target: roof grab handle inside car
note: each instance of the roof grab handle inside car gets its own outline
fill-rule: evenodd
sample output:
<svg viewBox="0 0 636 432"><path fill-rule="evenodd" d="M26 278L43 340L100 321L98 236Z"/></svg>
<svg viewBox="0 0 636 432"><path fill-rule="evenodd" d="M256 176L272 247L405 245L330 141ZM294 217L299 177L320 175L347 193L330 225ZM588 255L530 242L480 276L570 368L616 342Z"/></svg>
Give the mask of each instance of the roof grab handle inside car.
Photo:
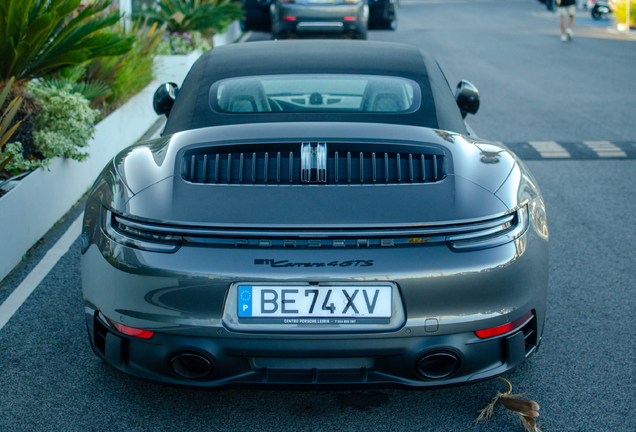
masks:
<svg viewBox="0 0 636 432"><path fill-rule="evenodd" d="M179 88L177 84L171 82L165 83L159 86L155 93L153 97L153 107L158 116L164 114L168 117L173 106L179 91Z"/></svg>
<svg viewBox="0 0 636 432"><path fill-rule="evenodd" d="M465 118L468 113L472 114L476 114L480 105L480 98L478 89L473 84L463 79L457 86L455 94L455 98L461 112L462 117Z"/></svg>

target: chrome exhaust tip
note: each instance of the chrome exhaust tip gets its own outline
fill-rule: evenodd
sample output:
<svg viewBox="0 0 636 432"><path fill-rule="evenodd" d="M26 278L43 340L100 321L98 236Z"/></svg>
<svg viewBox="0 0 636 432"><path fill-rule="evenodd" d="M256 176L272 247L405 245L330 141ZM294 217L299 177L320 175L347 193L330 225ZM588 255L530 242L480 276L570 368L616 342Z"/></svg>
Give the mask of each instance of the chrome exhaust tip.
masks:
<svg viewBox="0 0 636 432"><path fill-rule="evenodd" d="M194 352L179 352L172 357L170 361L170 368L175 374L185 379L192 380L199 380L207 377L213 372L214 368L213 362L204 355Z"/></svg>
<svg viewBox="0 0 636 432"><path fill-rule="evenodd" d="M421 376L430 379L438 379L445 378L453 374L459 367L460 362L458 356L454 353L446 351L430 352L419 359L416 365L416 369Z"/></svg>

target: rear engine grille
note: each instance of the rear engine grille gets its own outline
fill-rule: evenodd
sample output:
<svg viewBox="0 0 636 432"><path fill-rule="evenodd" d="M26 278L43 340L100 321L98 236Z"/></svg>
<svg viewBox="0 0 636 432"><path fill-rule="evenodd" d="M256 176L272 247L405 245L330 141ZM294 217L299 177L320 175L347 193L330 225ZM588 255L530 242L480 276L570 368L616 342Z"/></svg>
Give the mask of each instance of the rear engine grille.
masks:
<svg viewBox="0 0 636 432"><path fill-rule="evenodd" d="M436 148L420 146L400 146L328 144L327 175L326 184L339 185L395 184L414 183L418 184L436 182L446 177L446 162L444 152ZM192 150L185 153L182 165L182 178L188 182L208 184L230 184L293 185L306 184L301 182L301 145L296 143L271 146L260 145L246 146L218 147ZM392 151L377 151L382 149L389 149Z"/></svg>

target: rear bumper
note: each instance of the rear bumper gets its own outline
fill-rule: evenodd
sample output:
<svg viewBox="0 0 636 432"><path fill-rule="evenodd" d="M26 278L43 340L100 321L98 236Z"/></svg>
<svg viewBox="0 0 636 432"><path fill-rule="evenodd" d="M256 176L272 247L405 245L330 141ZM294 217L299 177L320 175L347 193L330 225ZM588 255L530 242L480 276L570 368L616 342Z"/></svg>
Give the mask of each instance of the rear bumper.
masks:
<svg viewBox="0 0 636 432"><path fill-rule="evenodd" d="M462 253L452 252L444 242L409 247L338 249L219 248L184 246L175 253L149 252L114 243L99 229L88 235L88 245L82 256L82 277L86 316L91 342L99 355L116 368L140 378L171 384L205 387L233 384L373 384L421 387L460 384L492 377L516 366L534 351L543 333L548 274L548 243L531 218L527 231L515 241L494 248ZM273 331L231 328L224 321L230 286L240 282L261 283L289 282L348 283L394 282L402 301L405 318L400 326L367 331L350 327L327 332L312 327L286 328ZM171 359L180 352L195 352L207 358L214 366L214 372L201 380L186 380L176 375L170 366ZM430 352L446 352L455 356L460 367L443 379L426 379L415 370L418 360ZM533 320L506 334L488 339L479 339L473 331L500 326L521 318L530 311L534 312ZM127 326L156 332L152 338L143 340L121 334L98 317L98 313ZM265 262L340 263L334 266L272 266ZM99 213L99 205L89 198L85 217L90 218ZM373 262L373 266L356 266L356 262Z"/></svg>
<svg viewBox="0 0 636 432"><path fill-rule="evenodd" d="M352 5L332 5L328 6L312 5L280 4L272 10L272 32L277 33L287 32L292 33L341 33L354 32L361 33L366 31L368 18L368 7L362 3Z"/></svg>
<svg viewBox="0 0 636 432"><path fill-rule="evenodd" d="M539 342L537 338L537 320L534 316L526 325L504 336L481 340L472 333L467 333L439 336L407 336L404 331L394 334L383 334L370 338L348 336L336 339L315 337L295 338L254 335L240 338L224 329L218 329L215 337L195 337L157 332L150 340L142 340L124 335L109 327L88 308L86 317L92 344L96 353L114 367L134 377L171 385L184 385L198 387L211 387L231 385L269 385L276 384L313 386L328 385L364 385L426 387L458 385L494 377L517 366L534 353ZM213 371L203 379L187 380L177 375L171 366L171 359L183 352L201 354L213 364ZM418 361L424 356L440 352L454 355L458 360L458 368L450 377L442 379L430 379L423 376L417 370Z"/></svg>

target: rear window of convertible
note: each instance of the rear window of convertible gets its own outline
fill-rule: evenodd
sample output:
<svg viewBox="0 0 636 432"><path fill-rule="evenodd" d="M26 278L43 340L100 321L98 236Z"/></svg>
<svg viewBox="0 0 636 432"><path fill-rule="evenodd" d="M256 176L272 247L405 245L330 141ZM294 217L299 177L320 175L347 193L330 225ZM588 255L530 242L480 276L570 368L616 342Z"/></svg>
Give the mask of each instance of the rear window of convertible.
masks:
<svg viewBox="0 0 636 432"><path fill-rule="evenodd" d="M222 113L244 113L331 112L341 112L412 113L420 107L421 93L418 83L405 78L381 76L340 74L299 74L297 75L276 75L241 77L222 80L213 84L210 90L210 105L214 111Z"/></svg>

